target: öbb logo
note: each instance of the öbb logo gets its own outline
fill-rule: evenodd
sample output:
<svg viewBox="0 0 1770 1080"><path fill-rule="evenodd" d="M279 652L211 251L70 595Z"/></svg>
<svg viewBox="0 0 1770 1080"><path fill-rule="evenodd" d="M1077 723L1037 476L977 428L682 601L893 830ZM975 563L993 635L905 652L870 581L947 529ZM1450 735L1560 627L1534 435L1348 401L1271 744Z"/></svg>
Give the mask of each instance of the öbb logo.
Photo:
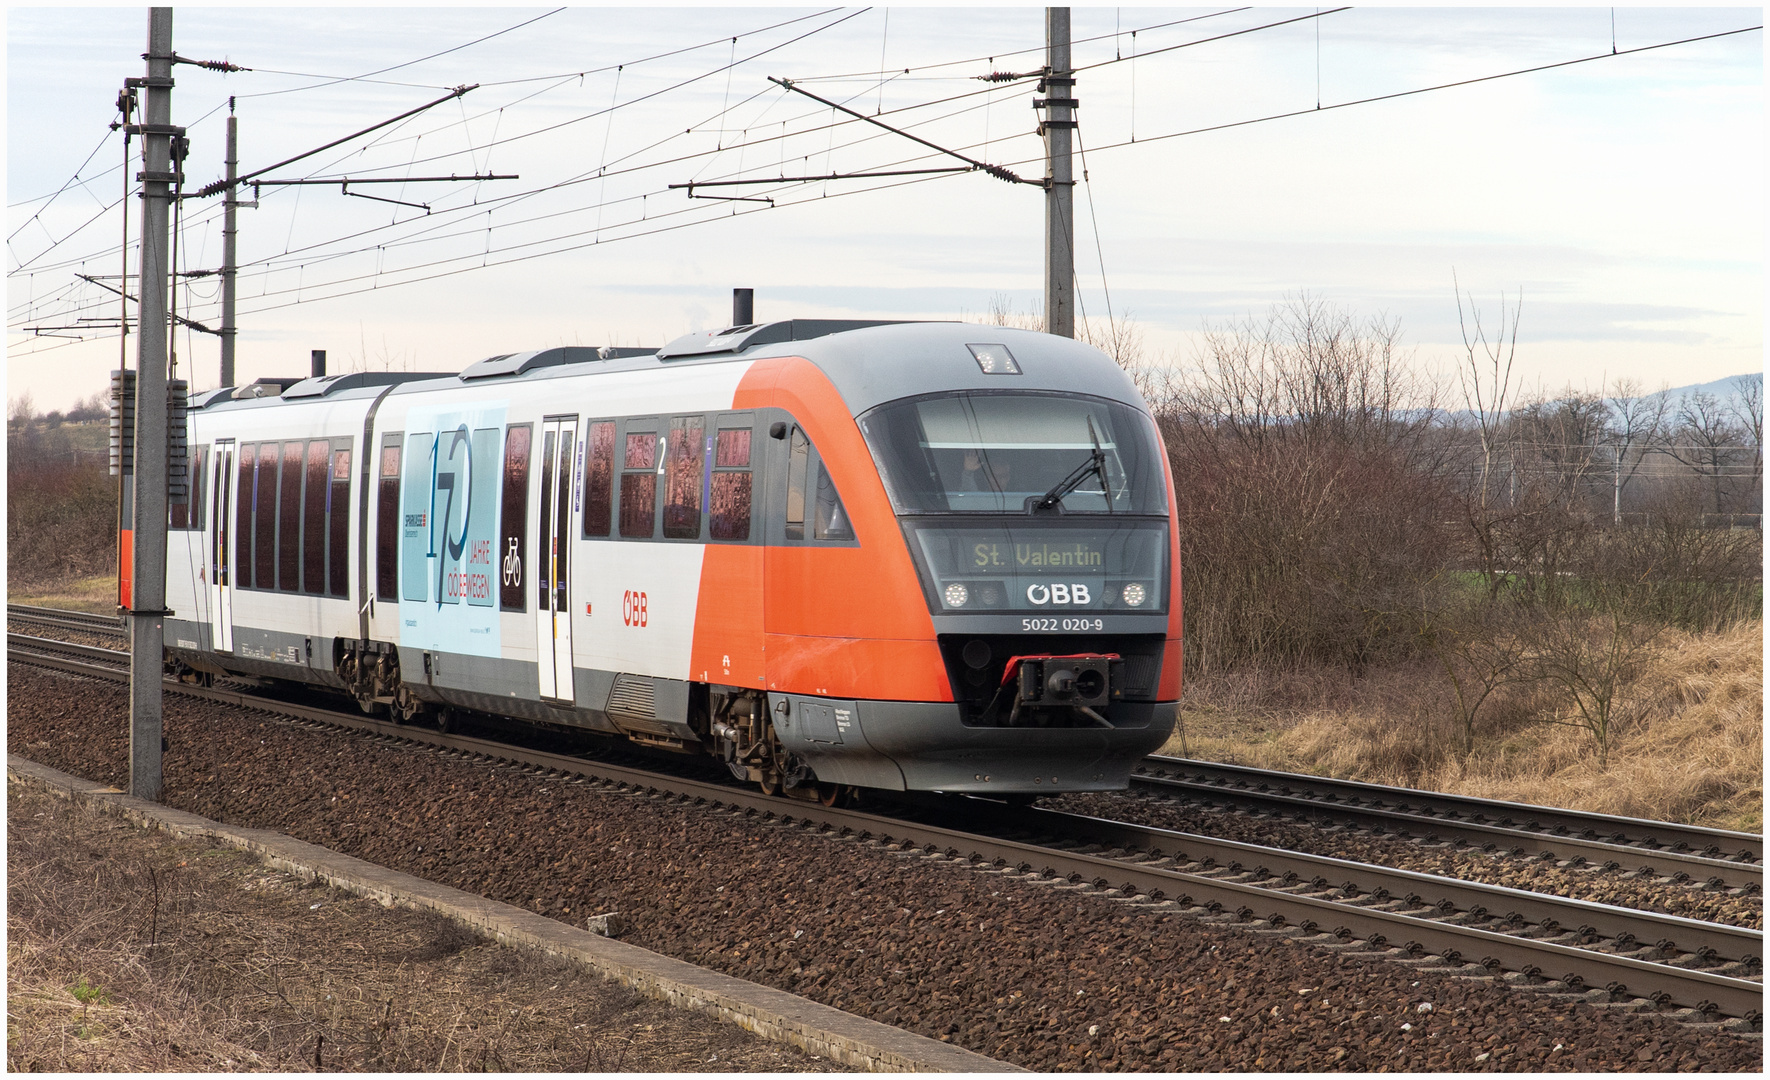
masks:
<svg viewBox="0 0 1770 1080"><path fill-rule="evenodd" d="M1042 606L1049 604L1074 605L1086 605L1091 603L1091 592L1087 584L1080 583L1066 584L1059 583L1048 585L1034 583L1026 588L1026 597L1032 604Z"/></svg>
<svg viewBox="0 0 1770 1080"><path fill-rule="evenodd" d="M645 627L648 623L648 598L646 592L636 591L626 591L623 595L623 623L630 627Z"/></svg>

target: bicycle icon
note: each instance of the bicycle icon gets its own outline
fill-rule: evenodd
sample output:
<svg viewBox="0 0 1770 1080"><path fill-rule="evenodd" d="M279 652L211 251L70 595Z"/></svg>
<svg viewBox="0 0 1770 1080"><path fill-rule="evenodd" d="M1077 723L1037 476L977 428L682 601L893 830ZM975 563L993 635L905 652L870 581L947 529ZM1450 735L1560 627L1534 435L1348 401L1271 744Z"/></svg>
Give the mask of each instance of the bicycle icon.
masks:
<svg viewBox="0 0 1770 1080"><path fill-rule="evenodd" d="M502 583L507 586L520 586L522 582L522 561L518 552L518 539L511 536L507 552L502 562Z"/></svg>

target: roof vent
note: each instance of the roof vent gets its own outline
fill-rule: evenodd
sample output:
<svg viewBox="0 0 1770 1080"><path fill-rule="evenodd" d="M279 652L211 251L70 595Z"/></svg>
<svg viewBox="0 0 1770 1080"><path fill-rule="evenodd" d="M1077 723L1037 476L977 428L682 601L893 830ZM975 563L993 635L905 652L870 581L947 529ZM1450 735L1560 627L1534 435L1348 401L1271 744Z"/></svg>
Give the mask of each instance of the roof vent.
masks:
<svg viewBox="0 0 1770 1080"><path fill-rule="evenodd" d="M600 348L578 347L564 347L496 356L474 363L459 373L459 377L462 381L503 376L518 376L534 370L566 364L594 362L638 356L648 356L657 352L656 348L604 346Z"/></svg>
<svg viewBox="0 0 1770 1080"><path fill-rule="evenodd" d="M281 396L285 399L330 396L344 390L395 385L407 382L451 377L452 372L384 372L355 372L311 377L296 383L284 390Z"/></svg>
<svg viewBox="0 0 1770 1080"><path fill-rule="evenodd" d="M810 320L800 319L761 324L738 325L715 331L696 332L677 338L656 353L660 360L667 360L723 353L736 353L757 345L806 340L854 330L901 323L905 320Z"/></svg>

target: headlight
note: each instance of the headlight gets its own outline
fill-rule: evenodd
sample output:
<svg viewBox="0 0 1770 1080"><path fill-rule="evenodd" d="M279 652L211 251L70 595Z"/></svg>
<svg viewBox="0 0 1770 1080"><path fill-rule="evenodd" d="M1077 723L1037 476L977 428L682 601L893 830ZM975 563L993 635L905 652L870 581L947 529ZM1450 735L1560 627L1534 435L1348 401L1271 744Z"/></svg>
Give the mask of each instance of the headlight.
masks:
<svg viewBox="0 0 1770 1080"><path fill-rule="evenodd" d="M1122 593L1122 599L1127 606L1134 607L1140 607L1147 598L1147 593L1145 588L1141 583L1133 582L1124 586Z"/></svg>
<svg viewBox="0 0 1770 1080"><path fill-rule="evenodd" d="M957 608L965 606L969 599L969 589L961 583L948 584L944 591L944 598L947 606Z"/></svg>

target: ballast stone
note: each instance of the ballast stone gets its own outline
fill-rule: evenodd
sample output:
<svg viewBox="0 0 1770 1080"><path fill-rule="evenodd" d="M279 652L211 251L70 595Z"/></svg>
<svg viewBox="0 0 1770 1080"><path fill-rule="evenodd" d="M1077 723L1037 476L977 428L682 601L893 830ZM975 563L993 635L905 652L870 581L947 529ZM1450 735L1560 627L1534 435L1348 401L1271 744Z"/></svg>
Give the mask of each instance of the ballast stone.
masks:
<svg viewBox="0 0 1770 1080"><path fill-rule="evenodd" d="M785 1043L865 1071L995 1073L1028 1071L1005 1062L830 1007L790 993L698 967L509 905L379 866L271 831L233 826L128 795L114 788L77 777L8 753L8 783L24 783L180 837L200 837L252 852L275 868L395 905L436 911L506 945L531 947L584 965L643 994L678 1006L712 1013L765 1038Z"/></svg>

